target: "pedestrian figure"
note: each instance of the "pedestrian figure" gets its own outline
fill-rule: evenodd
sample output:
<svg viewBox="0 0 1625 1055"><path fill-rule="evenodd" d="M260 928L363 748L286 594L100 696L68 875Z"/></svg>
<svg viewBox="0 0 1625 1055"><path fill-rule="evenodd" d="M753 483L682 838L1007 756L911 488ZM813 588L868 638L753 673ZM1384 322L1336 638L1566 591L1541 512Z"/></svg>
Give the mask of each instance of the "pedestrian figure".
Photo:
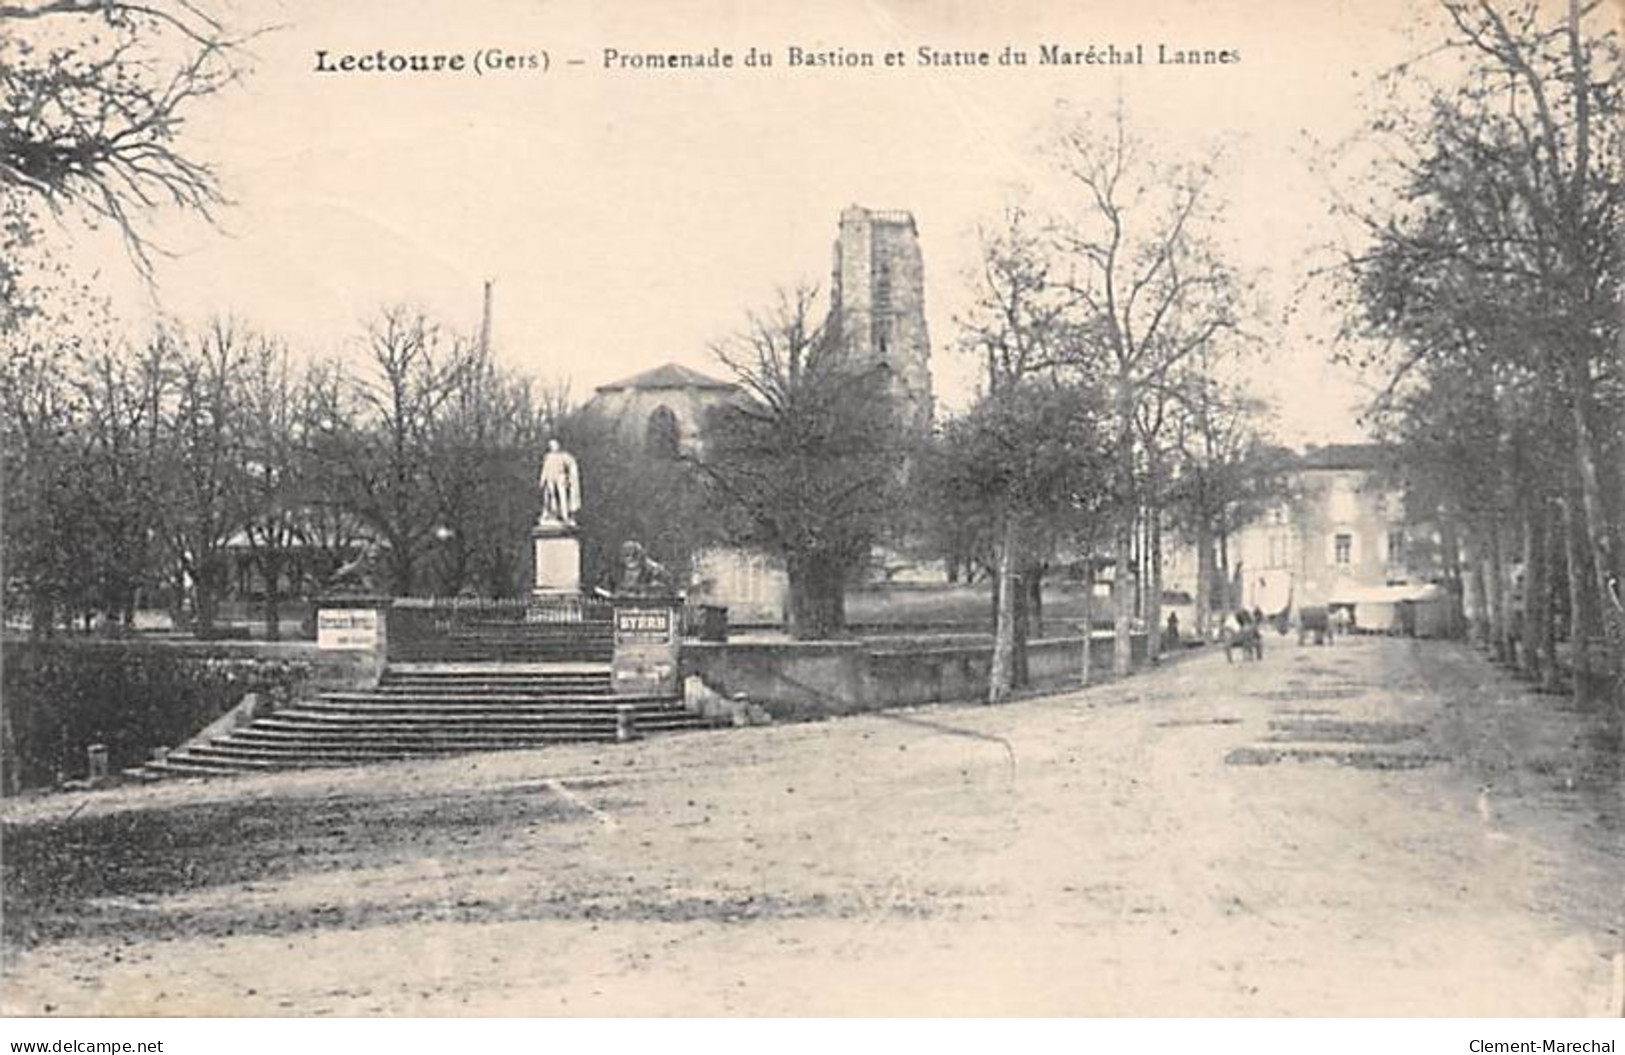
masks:
<svg viewBox="0 0 1625 1055"><path fill-rule="evenodd" d="M1178 648L1180 644L1178 613L1169 612L1163 640L1164 651L1171 651Z"/></svg>

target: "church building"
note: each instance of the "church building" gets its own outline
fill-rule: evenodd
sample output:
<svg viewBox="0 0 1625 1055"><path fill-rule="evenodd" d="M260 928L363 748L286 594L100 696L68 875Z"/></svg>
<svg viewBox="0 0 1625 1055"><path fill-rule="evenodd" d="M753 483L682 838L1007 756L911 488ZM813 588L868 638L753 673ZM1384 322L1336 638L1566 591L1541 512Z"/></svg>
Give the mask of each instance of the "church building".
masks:
<svg viewBox="0 0 1625 1055"><path fill-rule="evenodd" d="M922 438L930 433L933 412L929 338L925 316L923 262L915 219L906 211L869 210L853 204L842 212L834 245L829 315L825 327L827 338L841 341L857 363L884 365L889 376L891 392L906 430ZM741 386L676 363L668 363L598 388L586 407L614 423L626 441L667 456L702 453L704 421L710 408L747 396ZM783 623L788 599L787 577L774 557L729 547L716 547L693 555L694 580L688 589L693 602L726 605L734 623Z"/></svg>

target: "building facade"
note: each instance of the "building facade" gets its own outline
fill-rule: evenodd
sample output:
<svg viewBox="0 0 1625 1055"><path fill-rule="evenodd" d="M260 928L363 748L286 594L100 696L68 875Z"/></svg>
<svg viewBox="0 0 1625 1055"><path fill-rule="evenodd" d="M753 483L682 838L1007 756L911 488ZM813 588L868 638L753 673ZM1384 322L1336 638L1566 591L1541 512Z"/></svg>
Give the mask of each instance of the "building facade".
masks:
<svg viewBox="0 0 1625 1055"><path fill-rule="evenodd" d="M625 442L664 454L695 453L701 448L704 419L710 409L738 397L740 387L676 363L670 363L597 388L586 409L613 423Z"/></svg>
<svg viewBox="0 0 1625 1055"><path fill-rule="evenodd" d="M929 336L924 310L923 259L914 216L904 211L872 210L853 205L842 212L834 245L830 306L824 329L826 339L840 342L856 364L884 366L888 376L891 395L905 429L917 438L930 435L933 409ZM702 454L706 414L715 406L746 397L741 387L673 362L598 388L587 408L613 424L624 440L654 454ZM784 623L789 583L781 562L772 556L733 547L711 547L692 555L692 581L686 585L691 601L728 606L733 623Z"/></svg>
<svg viewBox="0 0 1625 1055"><path fill-rule="evenodd" d="M1433 540L1428 527L1408 523L1402 494L1390 472L1392 454L1378 444L1309 447L1298 459L1282 501L1224 541L1230 581L1215 583L1211 594L1218 608L1230 604L1276 616L1306 606L1345 607L1370 612L1385 611L1403 591L1429 582L1438 574L1426 558ZM1177 542L1164 553L1164 587L1197 596L1197 559L1193 546Z"/></svg>

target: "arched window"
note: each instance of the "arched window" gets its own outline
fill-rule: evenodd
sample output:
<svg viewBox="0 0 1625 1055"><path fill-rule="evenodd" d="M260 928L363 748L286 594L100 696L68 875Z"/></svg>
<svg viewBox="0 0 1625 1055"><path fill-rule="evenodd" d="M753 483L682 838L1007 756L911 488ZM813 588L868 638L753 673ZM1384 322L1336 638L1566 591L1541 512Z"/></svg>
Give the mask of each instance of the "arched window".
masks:
<svg viewBox="0 0 1625 1055"><path fill-rule="evenodd" d="M665 459L675 459L679 456L680 438L680 426L675 413L667 406L661 405L651 412L646 424L645 443L645 452L653 457Z"/></svg>

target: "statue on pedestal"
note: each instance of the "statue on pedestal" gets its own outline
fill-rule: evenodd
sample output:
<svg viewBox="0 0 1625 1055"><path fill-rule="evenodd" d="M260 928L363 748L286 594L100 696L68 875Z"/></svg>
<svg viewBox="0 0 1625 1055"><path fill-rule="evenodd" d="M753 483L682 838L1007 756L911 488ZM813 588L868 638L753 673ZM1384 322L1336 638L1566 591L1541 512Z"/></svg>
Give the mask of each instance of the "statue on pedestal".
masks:
<svg viewBox="0 0 1625 1055"><path fill-rule="evenodd" d="M542 461L539 480L543 505L538 520L538 526L550 525L575 526L575 517L581 506L581 483L579 467L575 458L561 447L558 439L549 439L547 452Z"/></svg>

